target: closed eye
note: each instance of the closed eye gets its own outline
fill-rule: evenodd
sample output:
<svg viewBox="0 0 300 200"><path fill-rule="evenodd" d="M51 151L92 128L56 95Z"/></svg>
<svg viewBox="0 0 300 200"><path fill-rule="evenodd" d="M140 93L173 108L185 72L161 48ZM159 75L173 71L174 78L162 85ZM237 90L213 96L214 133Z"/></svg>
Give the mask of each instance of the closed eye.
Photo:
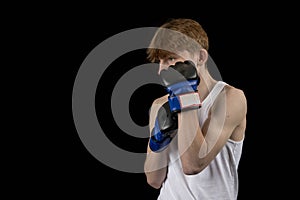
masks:
<svg viewBox="0 0 300 200"><path fill-rule="evenodd" d="M169 57L168 60L172 62L176 61L175 60L175 58L173 57Z"/></svg>

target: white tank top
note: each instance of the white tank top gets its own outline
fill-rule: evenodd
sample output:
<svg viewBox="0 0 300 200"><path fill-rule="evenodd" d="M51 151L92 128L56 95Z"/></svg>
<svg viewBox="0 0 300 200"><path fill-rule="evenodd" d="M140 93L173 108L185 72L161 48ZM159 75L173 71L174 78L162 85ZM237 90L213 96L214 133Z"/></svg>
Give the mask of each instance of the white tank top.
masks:
<svg viewBox="0 0 300 200"><path fill-rule="evenodd" d="M242 151L243 140L237 142L229 139L223 148L212 162L201 172L195 175L185 175L182 171L181 163L176 142L172 142L170 145L170 158L167 177L161 188L158 200L233 200L237 199L238 191L238 174L237 170ZM206 98L203 100L201 109L199 109L199 115L200 125L202 125L207 118L211 106L220 92L227 84L222 81L218 81Z"/></svg>

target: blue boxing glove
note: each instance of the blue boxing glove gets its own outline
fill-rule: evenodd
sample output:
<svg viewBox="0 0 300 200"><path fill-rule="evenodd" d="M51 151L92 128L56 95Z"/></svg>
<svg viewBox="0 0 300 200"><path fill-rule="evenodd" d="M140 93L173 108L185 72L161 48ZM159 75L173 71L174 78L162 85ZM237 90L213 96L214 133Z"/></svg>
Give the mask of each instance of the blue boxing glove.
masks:
<svg viewBox="0 0 300 200"><path fill-rule="evenodd" d="M154 127L151 132L151 137L149 142L149 146L152 151L155 152L159 152L164 150L168 145L171 141L174 136L176 135L178 126L178 120L177 113L172 113L168 102L167 102L162 105L158 111Z"/></svg>
<svg viewBox="0 0 300 200"><path fill-rule="evenodd" d="M191 109L197 109L201 107L201 103L198 92L197 87L200 82L200 78L197 73L197 69L192 61L187 60L183 62L177 62L173 65L169 66L168 68L161 71L160 74L162 81L169 95L168 98L170 109L172 113L176 113Z"/></svg>

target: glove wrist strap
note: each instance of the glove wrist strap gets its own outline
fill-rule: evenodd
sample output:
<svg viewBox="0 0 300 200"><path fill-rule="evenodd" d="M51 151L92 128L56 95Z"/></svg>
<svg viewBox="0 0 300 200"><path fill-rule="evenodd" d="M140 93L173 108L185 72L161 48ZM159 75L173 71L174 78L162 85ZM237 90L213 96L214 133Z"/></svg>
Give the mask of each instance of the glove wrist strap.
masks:
<svg viewBox="0 0 300 200"><path fill-rule="evenodd" d="M193 109L197 109L201 107L201 103L198 92L188 92L190 93L186 93L174 96L169 96L168 99L171 112L179 112Z"/></svg>

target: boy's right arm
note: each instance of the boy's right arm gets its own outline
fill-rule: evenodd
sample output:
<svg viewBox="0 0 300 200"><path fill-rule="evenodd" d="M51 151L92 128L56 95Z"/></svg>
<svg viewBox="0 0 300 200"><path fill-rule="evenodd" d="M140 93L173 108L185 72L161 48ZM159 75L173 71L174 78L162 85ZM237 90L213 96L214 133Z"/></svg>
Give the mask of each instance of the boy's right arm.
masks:
<svg viewBox="0 0 300 200"><path fill-rule="evenodd" d="M149 141L147 147L147 154L144 166L144 170L146 175L147 181L149 185L157 189L159 189L161 186L166 177L168 161L168 148L167 148L162 151L158 152L154 152L150 149L149 145ZM150 137L151 139L151 133L152 131L155 127L155 123L157 116L158 112L162 105L168 101L167 96L158 99L154 101L151 107L149 121Z"/></svg>

